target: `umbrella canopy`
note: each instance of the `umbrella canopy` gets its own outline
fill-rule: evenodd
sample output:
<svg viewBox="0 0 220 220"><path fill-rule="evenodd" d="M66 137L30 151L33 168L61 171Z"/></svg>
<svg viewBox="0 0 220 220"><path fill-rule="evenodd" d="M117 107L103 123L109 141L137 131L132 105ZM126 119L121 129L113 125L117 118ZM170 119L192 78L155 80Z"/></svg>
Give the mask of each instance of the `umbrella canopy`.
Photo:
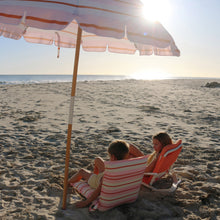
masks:
<svg viewBox="0 0 220 220"><path fill-rule="evenodd" d="M71 141L73 111L78 65L80 46L87 51L105 51L129 54L134 54L137 50L142 55L149 55L153 54L167 56L179 56L180 52L176 46L172 37L159 22L150 22L142 17L142 3L138 0L44 0L2 0L0 3L0 36L19 40L22 36L28 42L46 44L55 44L58 48L58 52L61 47L76 48L72 87L67 139L63 200L63 209L66 209L66 200L69 162L69 156Z"/></svg>
<svg viewBox="0 0 220 220"><path fill-rule="evenodd" d="M23 36L25 40L32 43L55 44L58 48L63 47L76 47L76 42L78 23L83 31L81 44L84 50L89 51L105 51L108 47L108 51L120 53L133 54L138 50L141 55L150 55L154 53L156 55L164 55L179 56L180 53L169 33L163 27L159 22L150 22L143 18L142 14L142 3L138 0L124 0L120 1L116 0L55 0L9 0L0 2L0 35L10 38L19 39Z"/></svg>

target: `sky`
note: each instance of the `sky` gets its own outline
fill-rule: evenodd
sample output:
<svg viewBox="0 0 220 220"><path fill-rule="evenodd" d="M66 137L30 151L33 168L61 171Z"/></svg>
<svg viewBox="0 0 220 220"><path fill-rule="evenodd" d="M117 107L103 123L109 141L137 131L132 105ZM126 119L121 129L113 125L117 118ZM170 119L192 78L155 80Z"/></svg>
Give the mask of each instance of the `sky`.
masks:
<svg viewBox="0 0 220 220"><path fill-rule="evenodd" d="M166 0L169 4L169 14L167 14L159 20L172 36L181 53L180 57L139 56L138 52L134 55L117 54L106 52L100 52L100 53L80 51L80 57L78 73L84 75L90 74L113 75L129 75L151 79L153 75L155 78L172 77L203 77L220 78L220 0ZM26 42L22 39L18 40L12 40L4 37L0 37L0 74L72 74L74 61L75 49L71 48L66 49L61 48L59 60L57 58L57 48L52 45L31 44Z"/></svg>

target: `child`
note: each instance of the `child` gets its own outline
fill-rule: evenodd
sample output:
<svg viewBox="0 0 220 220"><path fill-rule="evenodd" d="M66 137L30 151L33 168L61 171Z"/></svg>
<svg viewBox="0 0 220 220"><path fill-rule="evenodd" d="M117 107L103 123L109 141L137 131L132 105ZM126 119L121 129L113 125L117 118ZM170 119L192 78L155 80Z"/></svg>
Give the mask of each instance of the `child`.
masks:
<svg viewBox="0 0 220 220"><path fill-rule="evenodd" d="M165 147L167 145L172 144L172 140L168 134L164 132L161 132L153 136L152 140L153 142L154 151L148 158L147 164L148 164L146 168L145 172L151 172L153 171L156 164L158 158L164 146ZM131 153L133 157L142 156L144 155L139 149L131 144L129 145L130 155Z"/></svg>
<svg viewBox="0 0 220 220"><path fill-rule="evenodd" d="M104 171L104 162L99 156L98 160L96 157L95 163L95 167L97 170L96 174L95 172L91 172L82 168L76 174L72 176L68 182L69 184L77 182L81 179L85 180L90 186L92 188L96 189L90 197L84 201L77 202L76 205L79 209L88 205L98 197L101 191L103 173ZM129 157L129 145L124 141L120 140L116 140L111 143L108 148L109 158L110 156L110 161L128 159ZM102 166L97 165L101 160Z"/></svg>
<svg viewBox="0 0 220 220"><path fill-rule="evenodd" d="M151 172L153 171L160 153L164 147L170 144L172 144L172 140L168 134L164 132L157 133L159 134L154 135L152 139L153 141L154 152L149 156L148 161L148 165L145 171L146 172Z"/></svg>

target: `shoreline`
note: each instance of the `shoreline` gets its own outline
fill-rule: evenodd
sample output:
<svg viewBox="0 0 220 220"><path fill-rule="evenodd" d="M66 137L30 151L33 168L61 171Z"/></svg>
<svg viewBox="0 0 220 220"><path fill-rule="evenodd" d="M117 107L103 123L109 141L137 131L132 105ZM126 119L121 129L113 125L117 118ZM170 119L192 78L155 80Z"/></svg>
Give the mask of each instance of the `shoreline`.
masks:
<svg viewBox="0 0 220 220"><path fill-rule="evenodd" d="M64 83L72 82L72 75L51 75L39 75L41 74L35 75L19 75L3 74L1 75L0 76L0 85L11 85L20 84L18 85L27 84L33 84ZM216 81L220 81L220 78L210 77L170 77L159 79L135 78L135 76L123 75L78 75L77 78L77 83L82 82L104 81L116 81L120 80L122 81L126 80L143 81L154 81L173 80L205 80Z"/></svg>

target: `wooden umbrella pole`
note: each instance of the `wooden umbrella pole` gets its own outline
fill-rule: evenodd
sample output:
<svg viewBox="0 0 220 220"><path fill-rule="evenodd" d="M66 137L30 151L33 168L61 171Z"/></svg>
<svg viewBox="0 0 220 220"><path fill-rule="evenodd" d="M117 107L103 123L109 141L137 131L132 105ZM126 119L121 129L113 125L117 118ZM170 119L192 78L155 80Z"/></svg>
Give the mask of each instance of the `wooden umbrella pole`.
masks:
<svg viewBox="0 0 220 220"><path fill-rule="evenodd" d="M66 209L67 190L68 188L68 173L69 165L70 151L71 141L72 125L73 113L74 107L74 103L76 88L77 77L78 67L79 58L80 48L81 39L82 33L82 29L78 26L77 40L75 52L75 57L73 74L72 85L71 97L69 113L68 130L67 136L66 151L65 168L64 181L63 198L63 202L62 209Z"/></svg>

